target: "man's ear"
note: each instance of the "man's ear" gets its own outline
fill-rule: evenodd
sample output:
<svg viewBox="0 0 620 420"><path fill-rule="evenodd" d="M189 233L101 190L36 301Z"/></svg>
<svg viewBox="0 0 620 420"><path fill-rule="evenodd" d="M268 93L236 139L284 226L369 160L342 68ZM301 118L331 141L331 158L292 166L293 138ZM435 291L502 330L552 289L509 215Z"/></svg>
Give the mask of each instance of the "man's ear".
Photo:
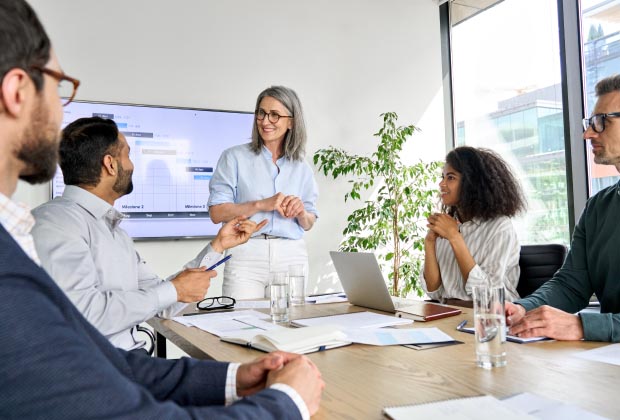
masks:
<svg viewBox="0 0 620 420"><path fill-rule="evenodd" d="M116 167L116 159L113 159L115 158L108 154L104 156L103 161L103 166L102 170L106 171L108 175L114 176L116 173L117 168Z"/></svg>
<svg viewBox="0 0 620 420"><path fill-rule="evenodd" d="M5 74L5 75L0 84L0 101L3 111L17 118L23 111L27 95L27 91L28 85L32 83L31 79L23 69L14 68Z"/></svg>

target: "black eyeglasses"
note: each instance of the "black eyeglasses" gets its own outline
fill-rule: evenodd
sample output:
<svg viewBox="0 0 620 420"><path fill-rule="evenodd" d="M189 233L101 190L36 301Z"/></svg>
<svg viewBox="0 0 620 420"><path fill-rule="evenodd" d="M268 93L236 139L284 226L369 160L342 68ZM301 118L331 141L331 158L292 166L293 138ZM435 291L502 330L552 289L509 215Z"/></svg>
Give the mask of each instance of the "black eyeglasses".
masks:
<svg viewBox="0 0 620 420"><path fill-rule="evenodd" d="M32 69L39 71L50 76L58 81L58 92L61 99L62 106L65 106L72 102L75 97L78 88L80 84L80 81L65 74L48 68L37 66L32 66Z"/></svg>
<svg viewBox="0 0 620 420"><path fill-rule="evenodd" d="M290 116L281 115L273 111L272 111L268 113L264 110L262 109L258 109L255 113L256 119L260 121L264 120L267 115L269 121L272 123L276 123L278 122L280 118L292 118L294 117Z"/></svg>
<svg viewBox="0 0 620 420"><path fill-rule="evenodd" d="M224 296L217 297L212 297L206 298L198 302L196 306L198 310L204 310L208 311L212 310L229 309L233 309L236 302L235 298Z"/></svg>
<svg viewBox="0 0 620 420"><path fill-rule="evenodd" d="M597 133L602 133L605 129L605 122L607 118L611 118L620 117L620 112L612 112L614 113L597 114L593 115L589 118L584 118L582 121L584 131L587 131L590 126L591 126L593 130Z"/></svg>

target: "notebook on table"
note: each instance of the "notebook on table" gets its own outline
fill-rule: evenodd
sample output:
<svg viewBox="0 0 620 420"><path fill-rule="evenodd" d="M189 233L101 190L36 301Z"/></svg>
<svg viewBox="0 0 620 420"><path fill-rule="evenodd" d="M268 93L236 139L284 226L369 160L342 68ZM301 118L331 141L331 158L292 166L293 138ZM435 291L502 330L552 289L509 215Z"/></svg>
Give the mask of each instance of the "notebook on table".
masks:
<svg viewBox="0 0 620 420"><path fill-rule="evenodd" d="M301 328L289 328L281 327L263 331L254 329L239 331L232 334L223 335L219 338L224 341L242 345L248 347L267 352L279 350L300 354L304 354L326 350L351 344L346 335L336 326L324 325Z"/></svg>
<svg viewBox="0 0 620 420"><path fill-rule="evenodd" d="M374 253L348 252L338 252L332 251L330 254L342 285L347 295L349 302L355 305L392 313L421 321L428 321L460 314L461 310L447 306L428 302L400 299L391 297Z"/></svg>
<svg viewBox="0 0 620 420"><path fill-rule="evenodd" d="M506 405L499 400L492 396L486 396L472 397L441 401L430 403L396 407L384 407L383 412L389 419L396 420L403 420L431 418L435 420L445 420L458 418L460 420L494 420L498 419L507 420L521 420L528 419L535 420L536 418Z"/></svg>
<svg viewBox="0 0 620 420"><path fill-rule="evenodd" d="M396 304L402 306L396 308L396 315L400 317L406 317L421 321L430 321L460 314L461 310L459 309L431 302L427 302L410 300L405 301L396 301Z"/></svg>

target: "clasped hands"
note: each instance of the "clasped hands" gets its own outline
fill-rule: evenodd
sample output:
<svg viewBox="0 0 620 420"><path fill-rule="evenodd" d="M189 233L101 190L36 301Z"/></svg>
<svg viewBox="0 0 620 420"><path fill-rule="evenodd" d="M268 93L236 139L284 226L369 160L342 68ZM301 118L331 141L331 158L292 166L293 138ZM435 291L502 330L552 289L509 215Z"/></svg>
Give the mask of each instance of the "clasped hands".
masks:
<svg viewBox="0 0 620 420"><path fill-rule="evenodd" d="M440 237L449 240L459 234L458 222L452 217L443 213L433 213L427 218L429 231L426 236L426 240L434 241L438 237Z"/></svg>
<svg viewBox="0 0 620 420"><path fill-rule="evenodd" d="M506 320L510 334L520 337L525 338L544 336L559 340L580 340L584 338L583 327L579 316L565 312L550 306L544 305L527 312L523 306L515 304L506 301L505 308Z"/></svg>
<svg viewBox="0 0 620 420"><path fill-rule="evenodd" d="M305 210L302 200L298 197L293 195L286 195L280 192L279 192L266 200L268 208L267 211L277 211L283 218L295 218L304 214Z"/></svg>
<svg viewBox="0 0 620 420"><path fill-rule="evenodd" d="M297 391L306 404L310 414L313 415L318 411L322 394L325 384L316 365L306 356L277 351L261 357L250 363L242 364L237 371L237 395L242 397L251 395L276 383L280 383L288 385Z"/></svg>

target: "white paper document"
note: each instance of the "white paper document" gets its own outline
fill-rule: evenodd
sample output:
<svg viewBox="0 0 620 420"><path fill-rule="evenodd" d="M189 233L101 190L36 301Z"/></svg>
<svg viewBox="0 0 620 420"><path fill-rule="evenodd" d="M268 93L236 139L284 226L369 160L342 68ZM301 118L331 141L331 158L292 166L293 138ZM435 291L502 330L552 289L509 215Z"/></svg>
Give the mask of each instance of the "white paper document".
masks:
<svg viewBox="0 0 620 420"><path fill-rule="evenodd" d="M426 344L446 342L451 342L455 340L437 328L418 328L396 329L392 328L354 329L345 331L348 339L353 342L357 343L380 346L414 344Z"/></svg>
<svg viewBox="0 0 620 420"><path fill-rule="evenodd" d="M590 350L575 354L576 356L584 359L617 365L620 365L620 343L618 344L613 344Z"/></svg>
<svg viewBox="0 0 620 420"><path fill-rule="evenodd" d="M336 294L332 294L316 296L312 296L306 297L306 302L313 304L323 304L332 303L347 302L348 300L345 294L340 293Z"/></svg>
<svg viewBox="0 0 620 420"><path fill-rule="evenodd" d="M447 400L424 404L384 408L383 412L392 420L405 420L430 418L434 420L448 419L453 420L500 420L527 419L550 420L604 420L605 418L584 410L579 407L529 393L523 393L501 400L489 395L485 396Z"/></svg>
<svg viewBox="0 0 620 420"><path fill-rule="evenodd" d="M522 393L502 400L503 404L514 409L519 409L536 418L542 420L604 420L605 418L589 412L571 404L568 404L529 393Z"/></svg>
<svg viewBox="0 0 620 420"><path fill-rule="evenodd" d="M336 325L344 331L359 328L379 328L388 326L405 325L413 323L413 320L409 319L374 313L366 311L336 315L301 319L294 320L293 324L301 326L328 325Z"/></svg>
<svg viewBox="0 0 620 420"><path fill-rule="evenodd" d="M269 309L270 307L270 301L268 300L257 300L251 301L237 300L235 304L235 309Z"/></svg>
<svg viewBox="0 0 620 420"><path fill-rule="evenodd" d="M193 326L218 336L233 334L237 332L249 329L258 329L265 330L272 329L278 326L266 320L270 320L270 315L252 310L240 311L206 314L184 317L174 317L173 320L187 326Z"/></svg>
<svg viewBox="0 0 620 420"><path fill-rule="evenodd" d="M482 396L478 397L464 398L435 402L433 403L396 407L386 407L383 411L390 419L397 420L425 419L442 420L520 420L527 419L534 420L535 417L528 415L523 412L504 405L501 401L492 396Z"/></svg>

